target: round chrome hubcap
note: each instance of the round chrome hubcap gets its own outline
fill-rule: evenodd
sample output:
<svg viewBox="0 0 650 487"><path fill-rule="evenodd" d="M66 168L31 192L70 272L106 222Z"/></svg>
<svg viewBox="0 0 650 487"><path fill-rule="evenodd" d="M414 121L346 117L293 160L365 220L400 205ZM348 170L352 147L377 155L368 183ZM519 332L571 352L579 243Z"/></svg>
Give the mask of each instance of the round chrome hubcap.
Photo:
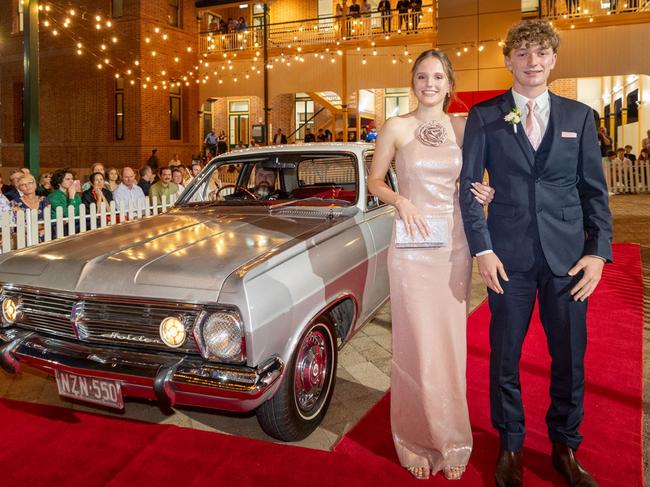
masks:
<svg viewBox="0 0 650 487"><path fill-rule="evenodd" d="M329 379L328 375L329 361L327 344L325 335L321 332L317 330L313 330L305 338L298 352L296 363L294 389L297 404L301 411L308 413L314 410L318 403L322 392Z"/></svg>

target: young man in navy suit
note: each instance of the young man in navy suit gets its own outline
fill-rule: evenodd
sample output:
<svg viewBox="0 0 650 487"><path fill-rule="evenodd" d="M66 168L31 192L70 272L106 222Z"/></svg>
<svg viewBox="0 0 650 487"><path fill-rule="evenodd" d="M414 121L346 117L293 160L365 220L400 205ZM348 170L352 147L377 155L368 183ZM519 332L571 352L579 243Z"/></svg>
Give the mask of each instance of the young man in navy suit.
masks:
<svg viewBox="0 0 650 487"><path fill-rule="evenodd" d="M522 486L523 472L524 415L519 377L521 348L537 298L551 358L551 403L546 416L549 437L552 443L552 464L572 486L593 486L598 485L577 460L574 453L582 439L578 429L583 417L584 369L587 299L598 285L605 263L611 261L611 218L592 108L548 92L547 81L556 61L560 38L549 23L541 21L522 21L510 29L503 50L506 67L512 72L513 88L500 96L474 106L469 114L464 141L460 194L465 229L472 254L476 256L480 273L487 286L492 317L490 327L490 381L491 419L500 436L501 449L495 474L497 486ZM470 190L472 181L481 181L485 170L489 173L490 184L496 192L486 221L482 205L475 200Z"/></svg>

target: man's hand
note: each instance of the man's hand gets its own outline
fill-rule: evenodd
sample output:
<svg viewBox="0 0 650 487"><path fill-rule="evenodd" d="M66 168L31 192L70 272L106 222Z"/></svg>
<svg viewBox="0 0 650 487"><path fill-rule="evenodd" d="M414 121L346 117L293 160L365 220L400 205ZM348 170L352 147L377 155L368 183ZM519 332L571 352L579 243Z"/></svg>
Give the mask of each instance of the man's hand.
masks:
<svg viewBox="0 0 650 487"><path fill-rule="evenodd" d="M593 256L583 256L568 272L568 276L576 276L581 270L584 272L582 277L578 283L572 288L570 292L573 297L574 301L583 301L589 297L595 290L601 278L605 262L600 258Z"/></svg>
<svg viewBox="0 0 650 487"><path fill-rule="evenodd" d="M495 253L492 252L477 256L477 259L479 272L484 283L495 292L502 295L504 292L499 282L498 275L505 281L509 281L509 280L502 263Z"/></svg>

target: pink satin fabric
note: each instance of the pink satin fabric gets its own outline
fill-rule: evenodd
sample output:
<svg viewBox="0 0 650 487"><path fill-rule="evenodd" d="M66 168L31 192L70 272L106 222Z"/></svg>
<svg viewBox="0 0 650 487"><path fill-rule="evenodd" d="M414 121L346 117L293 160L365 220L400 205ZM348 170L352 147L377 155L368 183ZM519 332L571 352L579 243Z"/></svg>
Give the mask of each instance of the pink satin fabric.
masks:
<svg viewBox="0 0 650 487"><path fill-rule="evenodd" d="M464 466L468 462L472 446L472 437L466 399L466 321L469 305L471 258L463 228L458 199L458 182L462 161L462 151L454 140L452 127L447 119L445 125L449 137L440 147L427 147L414 138L399 149L396 155L396 165L400 194L408 198L423 213L448 219L451 243L447 248L425 249L398 249L391 245L388 256L389 264L393 343L391 378L391 423L395 447L402 466L429 467L434 474L447 466Z"/></svg>

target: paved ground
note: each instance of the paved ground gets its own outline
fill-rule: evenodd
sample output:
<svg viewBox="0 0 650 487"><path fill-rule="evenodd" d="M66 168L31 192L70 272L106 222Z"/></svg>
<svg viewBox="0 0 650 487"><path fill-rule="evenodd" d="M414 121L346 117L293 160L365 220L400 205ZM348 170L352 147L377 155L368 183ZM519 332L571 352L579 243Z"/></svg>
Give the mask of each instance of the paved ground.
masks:
<svg viewBox="0 0 650 487"><path fill-rule="evenodd" d="M385 392L389 386L391 348L390 331L390 310L387 304L374 320L358 333L347 347L340 353L337 383L331 406L321 427L307 439L299 443L303 446L320 449L330 449L343 434L356 423ZM190 409L180 409L168 417L154 405L144 402L128 401L122 417L161 423L171 423L192 428L217 431L258 439L272 440L261 431L253 415L220 414ZM616 242L637 242L641 244L644 267L644 306L648 309L650 292L650 195L634 196L615 196L610 203L616 221L614 232ZM28 373L14 378L0 371L0 396L12 399L58 405L78 410L97 411L97 410L62 400L58 397L53 379L37 373ZM648 445L650 394L647 385L650 378L650 361L649 356L650 336L646 311L644 339L645 362L644 369L644 454L646 477L649 471ZM484 299L486 292L475 274L472 295L472 309ZM110 412L100 411L105 414L116 415Z"/></svg>

